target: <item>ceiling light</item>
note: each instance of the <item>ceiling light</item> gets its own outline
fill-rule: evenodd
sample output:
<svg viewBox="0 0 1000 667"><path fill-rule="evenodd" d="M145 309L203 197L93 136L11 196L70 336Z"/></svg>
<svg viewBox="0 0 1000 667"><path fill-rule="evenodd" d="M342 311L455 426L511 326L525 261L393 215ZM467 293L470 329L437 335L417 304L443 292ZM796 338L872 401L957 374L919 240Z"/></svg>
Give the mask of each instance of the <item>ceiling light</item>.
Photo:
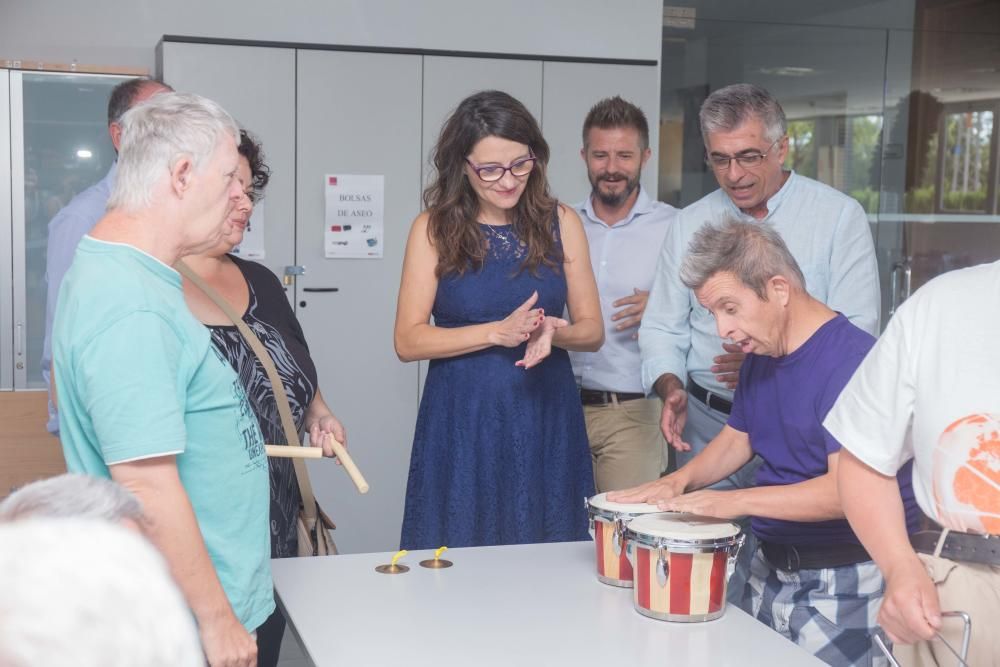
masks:
<svg viewBox="0 0 1000 667"><path fill-rule="evenodd" d="M792 77L799 77L812 75L816 73L815 69L807 67L782 66L784 67L776 67L760 68L758 72L769 75Z"/></svg>

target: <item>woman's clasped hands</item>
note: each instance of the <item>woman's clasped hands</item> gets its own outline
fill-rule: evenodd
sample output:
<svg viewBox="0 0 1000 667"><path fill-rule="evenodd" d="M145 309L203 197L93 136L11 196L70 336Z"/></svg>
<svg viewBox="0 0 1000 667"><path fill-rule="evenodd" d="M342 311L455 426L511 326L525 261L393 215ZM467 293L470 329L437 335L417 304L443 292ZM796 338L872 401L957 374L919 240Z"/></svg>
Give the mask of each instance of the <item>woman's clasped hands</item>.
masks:
<svg viewBox="0 0 1000 667"><path fill-rule="evenodd" d="M514 365L527 369L540 363L550 354L555 330L569 325L565 319L545 315L543 308L533 308L538 299L538 294L536 290L528 299L503 320L495 323L495 327L490 336L491 343L505 347L516 347L523 343L527 343L524 357Z"/></svg>

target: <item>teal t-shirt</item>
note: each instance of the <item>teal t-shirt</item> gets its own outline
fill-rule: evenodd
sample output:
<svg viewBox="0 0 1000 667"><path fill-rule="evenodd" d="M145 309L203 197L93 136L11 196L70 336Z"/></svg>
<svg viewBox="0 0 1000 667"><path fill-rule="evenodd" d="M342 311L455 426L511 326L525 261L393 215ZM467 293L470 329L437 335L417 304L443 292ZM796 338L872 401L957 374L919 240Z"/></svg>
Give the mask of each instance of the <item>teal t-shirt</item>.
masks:
<svg viewBox="0 0 1000 667"><path fill-rule="evenodd" d="M269 483L263 439L244 392L233 369L211 344L209 331L189 311L184 300L180 275L162 262L131 246L83 237L60 289L54 322L53 354L63 451L70 471L108 477L111 464L175 454L180 479L191 501L204 540L218 576L238 619L251 632L273 612L274 603L269 561Z"/></svg>

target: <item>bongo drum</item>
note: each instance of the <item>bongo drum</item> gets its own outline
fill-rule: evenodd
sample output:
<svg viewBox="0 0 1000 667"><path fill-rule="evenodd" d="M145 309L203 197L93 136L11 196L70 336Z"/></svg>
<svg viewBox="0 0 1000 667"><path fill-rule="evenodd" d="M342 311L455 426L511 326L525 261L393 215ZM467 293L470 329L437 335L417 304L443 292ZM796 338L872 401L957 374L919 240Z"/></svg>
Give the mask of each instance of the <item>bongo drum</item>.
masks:
<svg viewBox="0 0 1000 667"><path fill-rule="evenodd" d="M627 555L628 546L624 536L624 527L635 517L660 511L656 506L644 503L626 504L607 501L605 492L591 497L587 502L590 533L594 540L595 545L598 580L609 585L628 588L633 586L633 571Z"/></svg>
<svg viewBox="0 0 1000 667"><path fill-rule="evenodd" d="M625 536L630 546L629 556L634 570L634 607L640 614L661 620L681 622L700 622L716 619L724 613L728 578L734 569L738 552L745 539L738 525L727 520L704 517L686 513L655 513L635 518L625 529Z"/></svg>

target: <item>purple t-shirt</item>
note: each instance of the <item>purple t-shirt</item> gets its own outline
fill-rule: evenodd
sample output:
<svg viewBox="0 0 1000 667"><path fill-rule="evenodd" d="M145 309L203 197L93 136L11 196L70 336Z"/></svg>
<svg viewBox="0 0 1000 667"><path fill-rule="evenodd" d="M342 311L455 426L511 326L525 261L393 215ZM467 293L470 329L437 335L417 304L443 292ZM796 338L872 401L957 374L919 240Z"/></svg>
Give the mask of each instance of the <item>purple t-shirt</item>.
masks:
<svg viewBox="0 0 1000 667"><path fill-rule="evenodd" d="M749 354L742 365L728 426L748 434L752 450L764 460L757 473L757 486L796 484L828 473L828 456L839 451L842 446L822 427L822 422L856 369L875 342L871 335L855 326L839 313L836 317L822 325L807 341L791 354L778 358ZM812 545L860 543L845 519L814 522L795 522L754 516L751 523L753 532L759 539L780 544ZM897 473L910 533L917 529L919 511L912 490L912 460Z"/></svg>

